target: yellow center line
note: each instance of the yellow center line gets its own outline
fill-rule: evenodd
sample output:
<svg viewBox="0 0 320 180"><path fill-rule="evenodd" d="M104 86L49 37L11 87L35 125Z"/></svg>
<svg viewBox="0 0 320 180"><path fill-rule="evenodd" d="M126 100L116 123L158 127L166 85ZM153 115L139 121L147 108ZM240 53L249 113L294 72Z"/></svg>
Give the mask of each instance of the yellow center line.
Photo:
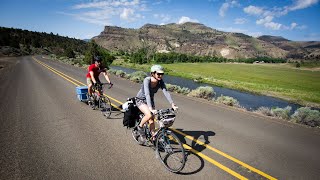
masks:
<svg viewBox="0 0 320 180"><path fill-rule="evenodd" d="M71 77L57 70L56 70L53 68L40 61L33 57L32 58L37 62L51 71L65 79L70 82L77 86L81 86L73 81L76 81L82 85L86 85L82 83L83 82L78 81ZM119 110L121 110L118 106L112 103L111 104L112 106ZM110 99L114 99L112 98L111 97L106 95L105 93L104 95L110 98ZM122 104L121 102L117 100L117 103L118 101L121 105Z"/></svg>
<svg viewBox="0 0 320 180"><path fill-rule="evenodd" d="M203 142L198 140L193 137L186 134L173 128L169 128L172 130L177 133L178 133L202 146L203 146L230 160L231 160L256 173L268 179L275 180L277 179L273 177L249 165L225 153L219 150L208 145ZM185 144L183 144L184 148L189 150L196 154L205 159L209 162L225 171L239 179L248 179L230 169L216 161L200 152L197 151L193 149L189 146ZM32 56L33 59L50 70L55 73L74 84L77 86L80 86L76 83L71 81L73 80L81 84L81 85L85 85L85 84L79 81L74 79L67 75L57 70L56 70L40 61L33 57ZM119 103L119 104L123 104L122 102L113 98L109 96L107 96L111 99ZM113 104L112 105L118 109L120 109L118 107Z"/></svg>
<svg viewBox="0 0 320 180"><path fill-rule="evenodd" d="M72 83L78 86L82 85L85 86L87 85L83 83L63 73L55 69L54 69L51 67L47 65L33 57L32 57L33 59L44 66L45 66L49 68L53 70L51 71L54 71L60 75L65 77L69 82L70 80L68 79L70 79L79 83L80 84ZM118 100L111 97L105 94L104 95L113 100L116 102L120 103L118 104L124 104Z"/></svg>
<svg viewBox="0 0 320 180"><path fill-rule="evenodd" d="M79 84L78 84L66 77L65 76L54 69L38 60L33 57L32 58L37 62L51 71L57 74L70 82L77 86L79 86Z"/></svg>
<svg viewBox="0 0 320 180"><path fill-rule="evenodd" d="M248 179L243 176L239 174L227 167L216 161L200 152L196 150L185 144L183 144L183 147L188 150L189 150L194 153L211 163L216 166L232 175L239 179L243 180L247 180Z"/></svg>
<svg viewBox="0 0 320 180"><path fill-rule="evenodd" d="M173 128L169 128L172 130L177 133L178 133L187 138L197 143L198 144L203 146L219 154L224 157L233 161L254 172L255 172L260 175L267 178L268 179L275 180L277 179L273 177L251 166L229 155L219 150L208 145L203 142L198 140L193 137L186 134Z"/></svg>

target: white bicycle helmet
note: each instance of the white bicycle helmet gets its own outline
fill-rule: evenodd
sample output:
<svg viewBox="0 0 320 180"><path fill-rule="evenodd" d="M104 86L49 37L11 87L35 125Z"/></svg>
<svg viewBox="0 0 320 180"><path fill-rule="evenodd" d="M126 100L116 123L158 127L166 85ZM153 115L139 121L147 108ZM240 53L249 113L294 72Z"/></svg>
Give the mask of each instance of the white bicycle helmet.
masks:
<svg viewBox="0 0 320 180"><path fill-rule="evenodd" d="M162 73L164 73L164 68L160 65L153 65L151 68L151 72Z"/></svg>

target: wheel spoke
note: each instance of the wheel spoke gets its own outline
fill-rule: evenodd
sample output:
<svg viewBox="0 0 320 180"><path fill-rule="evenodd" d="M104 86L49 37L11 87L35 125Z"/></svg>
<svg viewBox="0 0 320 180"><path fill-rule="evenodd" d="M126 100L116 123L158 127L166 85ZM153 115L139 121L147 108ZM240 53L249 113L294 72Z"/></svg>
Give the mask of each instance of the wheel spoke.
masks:
<svg viewBox="0 0 320 180"><path fill-rule="evenodd" d="M109 118L111 114L112 110L112 108L111 103L108 97L101 97L100 101L99 102L99 106L103 115L107 118Z"/></svg>
<svg viewBox="0 0 320 180"><path fill-rule="evenodd" d="M177 137L176 135L169 131L165 131L165 132L166 133L162 132L157 136L156 144L156 148L157 154L160 160L167 169L172 172L178 172L182 170L185 164L185 152L181 142L180 141Z"/></svg>

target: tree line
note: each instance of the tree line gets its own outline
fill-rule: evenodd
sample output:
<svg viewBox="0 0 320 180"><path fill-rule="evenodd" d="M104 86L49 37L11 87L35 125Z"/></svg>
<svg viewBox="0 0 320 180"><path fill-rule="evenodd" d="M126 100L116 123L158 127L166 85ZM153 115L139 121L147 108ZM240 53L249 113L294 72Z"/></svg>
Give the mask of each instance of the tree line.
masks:
<svg viewBox="0 0 320 180"><path fill-rule="evenodd" d="M94 56L99 56L106 65L110 65L115 58L109 51L96 44L93 40L87 42L78 39L60 36L59 34L54 34L51 32L50 34L43 32L42 33L19 29L12 28L0 27L0 46L6 46L18 49L22 51L23 55L38 54L36 53L45 54L54 54L59 57L75 58L77 54L84 55L82 62L85 64L92 64Z"/></svg>
<svg viewBox="0 0 320 180"><path fill-rule="evenodd" d="M166 53L156 53L147 56L146 51L146 50L141 49L131 54L126 53L122 54L125 56L125 60L130 62L133 63L141 64L150 63L151 61L157 63L164 63L168 64L175 63L200 63L211 62L224 63L229 62L250 63L260 62L269 63L286 63L286 59L276 58L264 57L233 59L229 59L221 57L213 56L200 56L185 54L178 53L174 52Z"/></svg>
<svg viewBox="0 0 320 180"><path fill-rule="evenodd" d="M76 52L83 54L87 48L87 44L85 41L73 38L65 37L61 36L57 33L56 35L51 32L50 34L43 32L42 33L19 29L12 28L0 27L0 46L7 46L15 48L20 50L24 52L24 54L34 54L35 52L39 52L40 49L42 53L46 52L53 53L57 55L61 55L74 56Z"/></svg>

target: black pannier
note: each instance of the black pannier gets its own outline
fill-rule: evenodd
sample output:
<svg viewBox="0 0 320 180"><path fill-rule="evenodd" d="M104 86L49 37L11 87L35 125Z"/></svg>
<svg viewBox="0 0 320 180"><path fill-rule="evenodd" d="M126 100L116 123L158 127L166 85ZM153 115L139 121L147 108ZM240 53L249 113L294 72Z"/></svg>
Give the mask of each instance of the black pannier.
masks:
<svg viewBox="0 0 320 180"><path fill-rule="evenodd" d="M135 98L128 98L126 102L122 105L122 109L125 110L124 115L123 122L123 126L126 126L127 128L131 128L135 126L137 121L139 120L139 110L137 106L135 104Z"/></svg>

